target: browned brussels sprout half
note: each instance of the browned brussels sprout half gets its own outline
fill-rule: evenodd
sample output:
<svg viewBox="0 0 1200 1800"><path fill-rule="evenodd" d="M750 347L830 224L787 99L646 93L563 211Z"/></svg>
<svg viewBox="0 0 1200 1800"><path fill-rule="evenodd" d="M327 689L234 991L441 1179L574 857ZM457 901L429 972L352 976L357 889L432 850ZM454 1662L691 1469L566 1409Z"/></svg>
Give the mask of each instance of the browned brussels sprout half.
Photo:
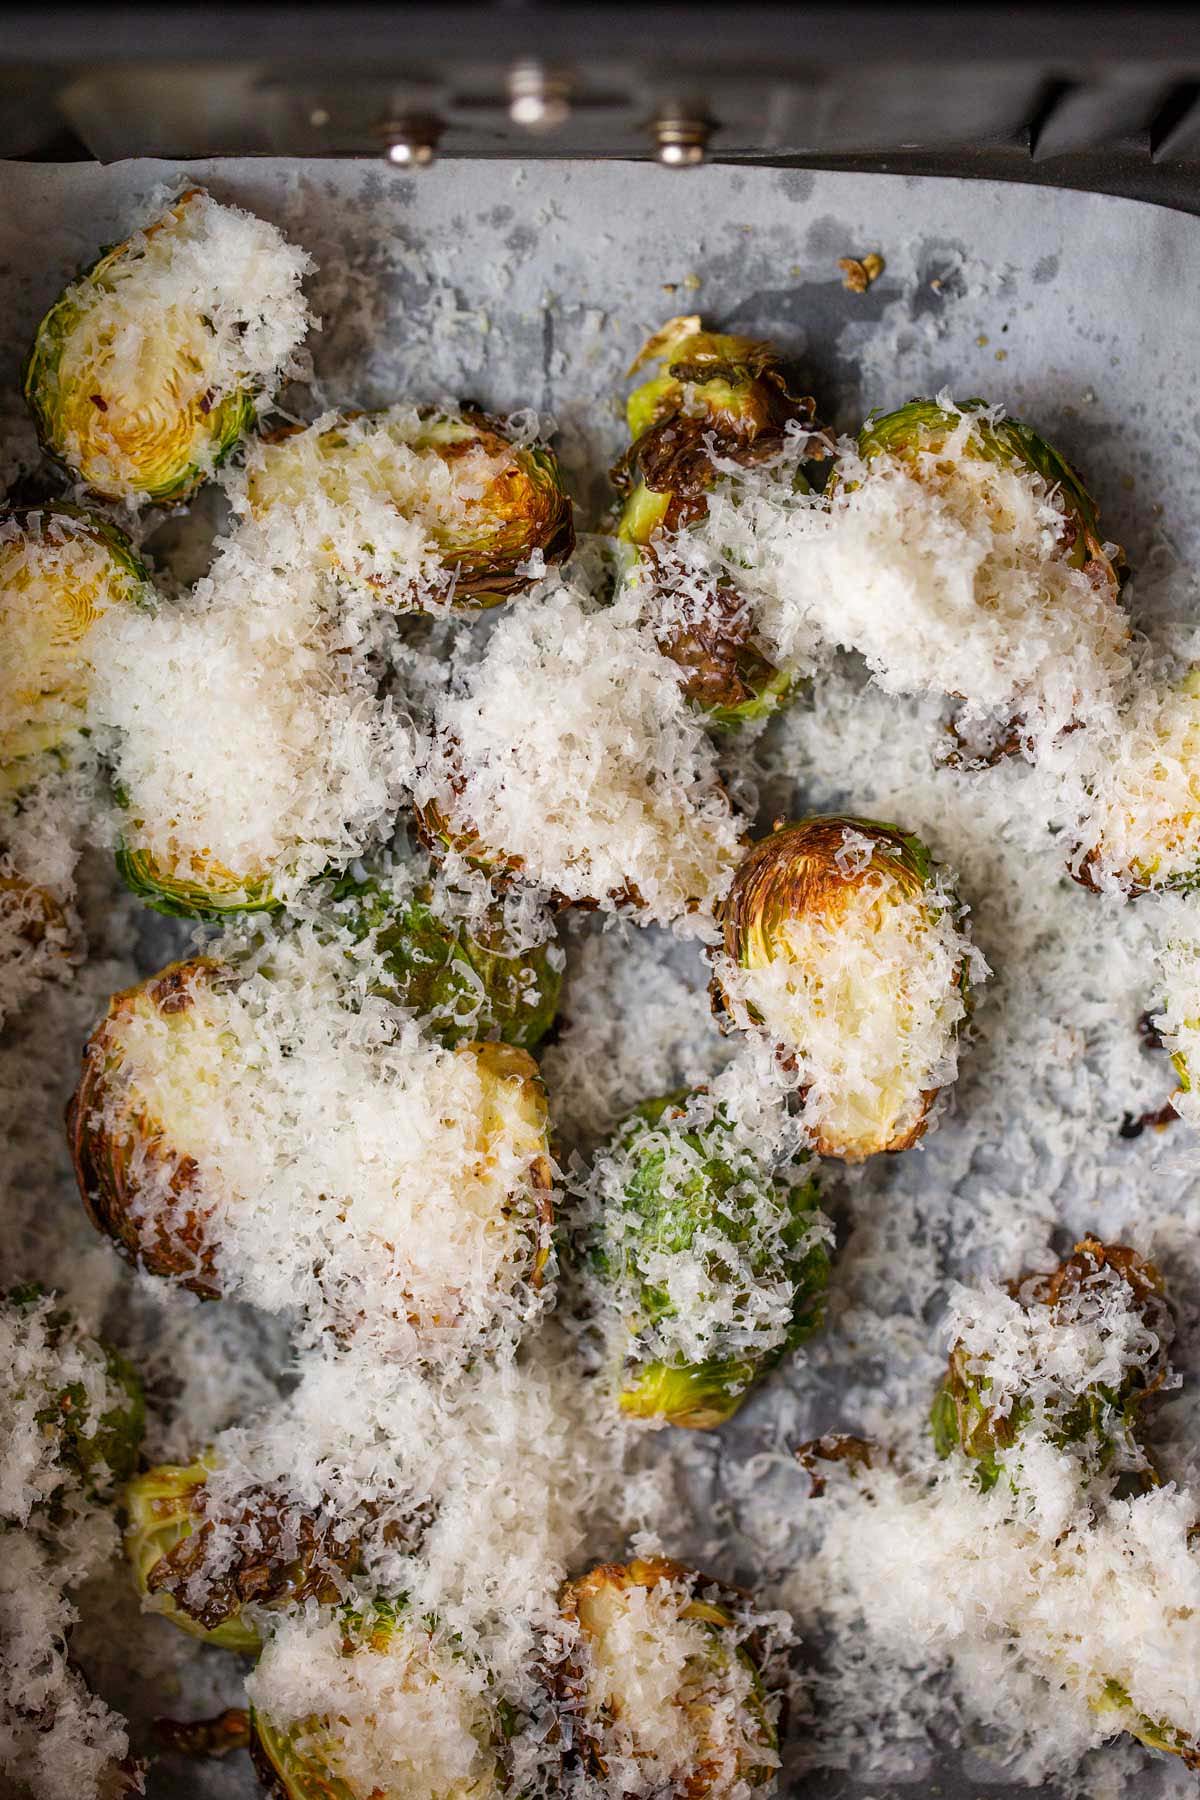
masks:
<svg viewBox="0 0 1200 1800"><path fill-rule="evenodd" d="M631 445L611 473L623 503L616 535L639 550L652 588L662 576L658 551L677 532L705 517L713 484L720 478L714 459L747 465L770 458L782 449L789 426L814 428L814 401L794 390L783 360L769 343L703 331L698 316L672 319L645 344L630 373L657 362L661 371L634 390L626 406ZM725 729L769 715L783 703L792 684L755 642L749 609L728 578L721 577L690 621L664 620L659 647L684 670L683 691L713 729Z"/></svg>
<svg viewBox="0 0 1200 1800"><path fill-rule="evenodd" d="M570 1716L586 1772L603 1780L611 1764L636 1767L647 1792L684 1796L689 1800L727 1800L768 1791L778 1766L776 1727L751 1650L739 1631L734 1597L676 1562L656 1558L596 1567L563 1588L562 1613L576 1632L576 1642L557 1680L561 1699ZM663 1668L676 1672L670 1690L660 1676Z"/></svg>
<svg viewBox="0 0 1200 1800"><path fill-rule="evenodd" d="M340 1596L339 1576L352 1574L360 1556L358 1535L305 1514L298 1517L285 1498L262 1488L241 1496L239 1518L231 1521L216 1513L210 1503L209 1480L217 1464L206 1456L189 1465L155 1465L132 1481L125 1494L128 1517L125 1548L139 1594L184 1631L218 1647L254 1655L262 1645L259 1627L243 1614L246 1607L273 1610L314 1601L333 1604Z"/></svg>
<svg viewBox="0 0 1200 1800"><path fill-rule="evenodd" d="M968 1009L968 947L956 928L956 906L921 840L891 825L840 816L817 816L784 826L752 846L738 870L722 910L724 958L713 977L717 1009L761 1027L802 1068L806 1114L818 1153L856 1163L877 1152L903 1150L921 1138L940 1087L951 1077L955 1034Z"/></svg>
<svg viewBox="0 0 1200 1800"><path fill-rule="evenodd" d="M19 791L38 775L43 755L61 750L84 726L92 672L88 641L93 625L113 605L150 605L153 595L147 574L125 535L98 515L58 502L22 511L0 513L0 675L0 793Z"/></svg>
<svg viewBox="0 0 1200 1800"><path fill-rule="evenodd" d="M0 1301L12 1364L7 1375L17 1400L33 1398L38 1403L34 1417L40 1434L54 1444L54 1468L46 1492L51 1501L66 1487L81 1488L91 1498L107 1498L132 1474L137 1462L146 1416L142 1384L132 1365L115 1349L85 1332L72 1314L59 1304L57 1295L32 1282L10 1290Z"/></svg>
<svg viewBox="0 0 1200 1800"><path fill-rule="evenodd" d="M1120 551L1113 559L1101 538L1097 505L1067 461L1030 426L1008 416L993 418L984 400L968 400L960 411L947 409L928 399L916 399L893 412L868 418L859 435L858 450L865 463L886 454L927 470L927 479L938 480L937 452L961 426L963 414L972 417L967 460L981 465L998 464L1039 476L1056 497L1062 517L1058 551L1071 567L1085 571L1098 586L1110 587L1115 598L1119 583ZM836 470L830 487L835 490L840 479ZM917 465L918 456L931 457Z"/></svg>
<svg viewBox="0 0 1200 1800"><path fill-rule="evenodd" d="M1159 1345L1150 1365L1131 1368L1119 1386L1098 1382L1078 1392L1060 1391L1040 1392L1036 1406L1031 1396L1040 1371L1031 1368L1029 1392L1004 1395L1001 1406L984 1358L970 1356L960 1340L951 1351L947 1375L934 1403L931 1418L935 1447L942 1458L959 1449L975 1466L975 1478L984 1491L994 1486L1006 1469L1005 1457L1027 1432L1041 1429L1057 1448L1070 1451L1089 1471L1099 1473L1115 1463L1134 1469L1145 1462L1136 1438L1141 1414L1166 1377L1173 1325L1160 1271L1130 1248L1086 1239L1053 1272L1028 1275L1010 1284L1009 1292L1027 1312L1045 1308L1051 1323L1094 1329L1099 1347L1107 1328L1093 1305L1112 1284Z"/></svg>
<svg viewBox="0 0 1200 1800"><path fill-rule="evenodd" d="M782 1181L739 1141L720 1112L689 1118L689 1095L683 1093L644 1103L625 1121L598 1160L604 1180L603 1211L591 1257L599 1280L617 1316L621 1411L699 1430L720 1425L735 1413L756 1381L818 1326L830 1262L815 1181ZM699 1282L700 1294L681 1321L672 1272ZM791 1323L781 1328L774 1307L785 1290L790 1295ZM772 1297L769 1321L754 1308L758 1292Z"/></svg>
<svg viewBox="0 0 1200 1800"><path fill-rule="evenodd" d="M136 842L138 827L132 824L118 843L115 854L117 870L127 887L150 909L167 916L220 924L229 916L252 912L275 912L282 904L273 892L271 871L236 872L205 852L186 851L177 845L175 855L161 858Z"/></svg>
<svg viewBox="0 0 1200 1800"><path fill-rule="evenodd" d="M421 610L430 603L469 613L496 606L531 585L530 563L537 557L544 567L563 562L575 543L572 508L554 454L543 445L513 442L501 421L474 410L452 413L398 406L381 412L348 414L328 427L295 427L277 433L256 452L247 480L251 510L261 518L277 507L299 508L316 493L335 517L318 553L339 580L367 592L399 611ZM420 523L436 554L436 568L425 579L413 579L410 549L392 554L371 539L379 508L396 518Z"/></svg>
<svg viewBox="0 0 1200 1800"><path fill-rule="evenodd" d="M199 1098L218 1079L222 1052L220 1021L206 1000L236 980L231 970L207 958L174 963L156 976L112 997L106 1016L84 1046L82 1077L67 1112L68 1136L81 1196L91 1221L132 1262L154 1274L172 1277L205 1299L220 1294L213 1244L206 1229L210 1211L202 1197L200 1160L204 1148L191 1115L190 1095ZM151 1076L131 1051L131 1044L154 1044Z"/></svg>
<svg viewBox="0 0 1200 1800"><path fill-rule="evenodd" d="M325 1682L310 1678L311 1706L303 1713L276 1708L268 1694L277 1668L287 1668L287 1692L294 1694L301 1682L300 1670L290 1666L290 1632L286 1622L274 1635L261 1660L252 1686L251 1755L264 1788L273 1800L390 1800L393 1795L419 1800L495 1800L510 1789L503 1766L504 1712L491 1698L470 1655L437 1629L436 1621L415 1618L404 1603L378 1602L362 1613L344 1607L329 1618L325 1630L338 1639L334 1660L321 1656ZM387 1730L387 1719L400 1708L429 1722L420 1742L401 1742ZM311 1637L300 1645L301 1669L309 1666Z"/></svg>
<svg viewBox="0 0 1200 1800"><path fill-rule="evenodd" d="M97 494L114 500L170 502L186 499L227 457L255 419L255 370L225 368L217 325L191 297L178 272L203 244L214 202L199 189L191 189L146 230L111 249L66 290L40 323L24 374L24 391L45 450Z"/></svg>

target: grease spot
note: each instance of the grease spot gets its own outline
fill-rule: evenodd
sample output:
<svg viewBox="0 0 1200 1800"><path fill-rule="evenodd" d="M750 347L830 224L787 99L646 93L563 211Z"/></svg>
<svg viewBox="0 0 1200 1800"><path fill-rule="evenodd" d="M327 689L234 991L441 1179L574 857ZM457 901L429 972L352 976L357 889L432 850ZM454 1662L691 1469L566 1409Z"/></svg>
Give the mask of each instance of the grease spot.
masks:
<svg viewBox="0 0 1200 1800"><path fill-rule="evenodd" d="M812 171L786 170L780 172L778 180L779 189L790 201L802 203L811 199L815 186L815 175Z"/></svg>
<svg viewBox="0 0 1200 1800"><path fill-rule="evenodd" d="M1057 275L1060 265L1060 260L1058 254L1047 254L1038 259L1032 270L1032 278L1035 284L1043 285L1052 281Z"/></svg>

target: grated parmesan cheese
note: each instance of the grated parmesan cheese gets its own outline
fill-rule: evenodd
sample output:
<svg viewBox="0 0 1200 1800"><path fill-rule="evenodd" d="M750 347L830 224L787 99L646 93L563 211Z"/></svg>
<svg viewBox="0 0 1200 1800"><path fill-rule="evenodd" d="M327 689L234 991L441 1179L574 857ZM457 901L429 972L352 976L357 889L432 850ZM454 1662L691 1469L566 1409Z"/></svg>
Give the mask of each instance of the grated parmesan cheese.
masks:
<svg viewBox="0 0 1200 1800"><path fill-rule="evenodd" d="M126 805L119 829L130 848L147 854L169 888L172 876L203 888L267 885L276 899L285 900L330 864L346 863L375 839L392 835L395 813L414 763L410 730L369 674L375 626L368 610L332 607L317 583L276 562L272 541L242 531L222 543L212 570L186 602L151 613L113 610L94 630L96 671L89 716L111 744L115 773Z"/></svg>
<svg viewBox="0 0 1200 1800"><path fill-rule="evenodd" d="M691 935L712 935L711 909L729 885L740 831L719 783L715 754L683 700L673 666L659 654L650 635L614 610L601 610L561 585L533 594L510 608L493 633L481 662L465 674L464 691L448 698L439 709L434 747L414 789L418 802L449 822L449 836L470 837L472 857L517 868L526 880L576 902L593 902L608 910L629 906L645 921L671 925Z"/></svg>

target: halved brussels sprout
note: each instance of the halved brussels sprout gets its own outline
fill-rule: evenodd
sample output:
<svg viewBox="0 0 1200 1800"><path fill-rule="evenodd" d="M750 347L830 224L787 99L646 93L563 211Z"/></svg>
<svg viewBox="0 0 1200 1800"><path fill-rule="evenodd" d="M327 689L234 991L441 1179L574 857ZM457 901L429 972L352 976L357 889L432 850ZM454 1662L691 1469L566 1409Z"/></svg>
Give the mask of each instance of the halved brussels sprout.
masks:
<svg viewBox="0 0 1200 1800"><path fill-rule="evenodd" d="M80 1354L102 1374L104 1410L95 1413L97 1385L91 1375L47 1383L34 1419L44 1437L54 1441L56 1471L61 1471L62 1485L80 1486L92 1499L110 1495L136 1468L145 1422L145 1402L140 1378L128 1360L109 1345L85 1333L70 1313L56 1304L57 1296L34 1282L11 1289L0 1302L19 1338L28 1334L38 1347L74 1361ZM25 1356L18 1355L7 1375L18 1397L24 1396L26 1379L39 1380L36 1349Z"/></svg>
<svg viewBox="0 0 1200 1800"><path fill-rule="evenodd" d="M213 1218L218 1201L204 1190L213 1102L228 1094L231 1108L237 1084L255 1077L234 1054L228 1014L214 1001L239 979L233 970L210 959L197 958L171 965L158 975L113 997L106 1016L84 1047L82 1079L67 1112L68 1134L81 1195L91 1221L129 1260L153 1274L173 1278L203 1298L218 1298L224 1289L217 1262L221 1246ZM463 1178L484 1188L488 1205L515 1231L512 1256L531 1288L541 1287L551 1250L553 1171L549 1156L547 1102L536 1064L525 1051L505 1043L468 1043L455 1052L470 1061L480 1085L473 1163ZM519 1191L511 1192L509 1173L518 1163L526 1173ZM348 1331L358 1322L358 1313L343 1321ZM393 1254L390 1246L380 1245L381 1260ZM221 1194L224 1204L236 1202L236 1195ZM336 1289L337 1268L327 1270ZM447 1297L448 1316L458 1300Z"/></svg>
<svg viewBox="0 0 1200 1800"><path fill-rule="evenodd" d="M87 641L93 624L113 605L147 605L152 593L147 573L126 537L108 521L77 506L60 502L0 515L0 674L0 793L17 791L38 773L38 755L61 749L83 727L92 672Z"/></svg>
<svg viewBox="0 0 1200 1800"><path fill-rule="evenodd" d="M1082 885L1098 891L1105 876L1116 880L1129 896L1157 890L1188 892L1200 888L1200 667L1193 667L1178 681L1160 693L1145 696L1146 705L1122 722L1121 759L1107 774L1113 785L1098 803L1093 840L1080 864L1068 864L1070 873Z"/></svg>
<svg viewBox="0 0 1200 1800"><path fill-rule="evenodd" d="M718 1009L762 1027L786 1055L796 1058L804 1078L806 1118L818 1153L856 1163L877 1152L905 1150L923 1136L936 1095L954 1072L954 1041L969 1002L969 947L956 926L957 908L922 841L892 825L840 816L817 816L784 826L753 845L740 865L721 911L725 962L718 962L712 991Z"/></svg>
<svg viewBox="0 0 1200 1800"><path fill-rule="evenodd" d="M85 1045L81 1080L67 1111L68 1136L81 1197L92 1222L128 1260L154 1274L173 1277L203 1298L217 1298L221 1290L215 1267L216 1248L206 1233L210 1213L200 1196L203 1145L192 1115L193 1104L219 1083L222 1051L220 1020L204 999L235 981L234 971L210 959L194 958L172 964L152 978L112 996L106 1016ZM130 1033L156 1036L158 1069L150 1086L126 1054Z"/></svg>
<svg viewBox="0 0 1200 1800"><path fill-rule="evenodd" d="M1165 1719L1155 1720L1136 1710L1128 1693L1119 1681L1109 1679L1100 1695L1088 1701L1092 1710L1101 1716L1113 1715L1120 1728L1149 1748L1180 1757L1185 1767L1200 1772L1200 1745L1196 1738L1178 1729Z"/></svg>
<svg viewBox="0 0 1200 1800"><path fill-rule="evenodd" d="M562 954L555 939L512 955L501 904L491 906L486 923L473 929L464 920L441 916L434 908L434 889L425 886L404 902L395 901L377 881L347 878L336 885L332 902L333 917L360 940L372 933L374 953L386 978L376 991L419 1014L434 1035L450 1046L494 1032L504 1042L532 1051L554 1024L562 980Z"/></svg>
<svg viewBox="0 0 1200 1800"><path fill-rule="evenodd" d="M587 1773L602 1780L613 1765L623 1776L628 1769L640 1792L686 1796L688 1800L728 1800L769 1789L778 1766L777 1735L758 1669L739 1633L735 1610L707 1579L675 1562L655 1558L593 1568L587 1575L567 1583L560 1598L564 1617L578 1629L578 1642L558 1681Z"/></svg>
<svg viewBox="0 0 1200 1800"><path fill-rule="evenodd" d="M612 479L624 502L617 526L617 538L639 548L653 590L662 576L658 551L665 540L706 515L711 488L720 479L714 459L747 465L774 456L783 446L788 425L814 426L814 402L793 390L783 361L770 343L702 331L697 315L670 320L642 349L630 373L654 361L662 371L635 389L626 406L631 445L612 471ZM720 578L687 621L665 617L656 629L662 652L682 667L684 693L713 729L722 730L772 714L784 702L792 684L755 643L749 607L727 578Z"/></svg>
<svg viewBox="0 0 1200 1800"><path fill-rule="evenodd" d="M830 1266L814 1180L788 1185L739 1144L721 1112L691 1117L687 1091L645 1102L623 1123L601 1156L610 1162L621 1189L607 1198L592 1261L619 1314L619 1350L623 1363L619 1401L623 1413L696 1429L711 1429L734 1415L755 1381L818 1326ZM776 1313L784 1290L790 1294L791 1323L781 1332ZM754 1294L770 1296L770 1324L755 1314ZM687 1327L681 1325L678 1283L686 1292Z"/></svg>
<svg viewBox="0 0 1200 1800"><path fill-rule="evenodd" d="M298 1518L286 1499L265 1489L246 1493L239 1523L243 1528L232 1551L216 1539L228 1540L230 1522L216 1515L209 1503L208 1482L218 1463L209 1454L188 1465L156 1465L130 1482L124 1498L128 1515L125 1548L139 1595L151 1601L153 1609L188 1633L220 1648L255 1655L263 1643L258 1626L243 1614L247 1606L272 1610L300 1606L310 1600L334 1604L342 1594L337 1575L350 1575L358 1563L359 1541L351 1532L342 1537L307 1514ZM219 1557L219 1572L204 1571L215 1550Z"/></svg>
<svg viewBox="0 0 1200 1800"><path fill-rule="evenodd" d="M251 512L261 517L280 507L298 510L319 496L329 525L318 552L338 578L401 611L421 611L432 602L466 613L493 607L532 585L527 566L537 553L546 566L565 561L575 546L572 510L554 454L544 446L514 443L500 420L470 409L455 413L399 406L379 412L347 415L331 427L293 427L275 434L256 452L246 486ZM414 579L409 538L392 550L386 540L389 515L393 524L411 520L421 525L436 555L426 578Z"/></svg>
<svg viewBox="0 0 1200 1800"><path fill-rule="evenodd" d="M963 415L977 415L971 421L968 452L952 465L959 479L969 479L972 463L979 468L978 483L986 496L986 466L1000 464L1039 476L1055 494L1063 522L1059 536L1058 550L1069 566L1087 572L1095 584L1110 587L1115 597L1119 584L1119 551L1115 562L1104 547L1096 503L1066 460L1031 427L1012 417L992 418L986 401L968 399L960 409L948 409L931 400L919 398L890 413L868 417L858 437L858 452L865 462L885 454L910 463L918 477L935 482L946 478L950 466L920 460L932 456L961 428ZM835 468L829 490L835 492L842 479Z"/></svg>
<svg viewBox="0 0 1200 1800"><path fill-rule="evenodd" d="M772 345L743 337L702 331L699 316L673 318L646 342L630 369L631 375L650 363L661 364L660 372L636 388L627 401L626 416L632 445L612 471L612 480L626 500L618 527L618 537L644 547L659 530L672 533L706 513L707 495L717 477L712 456L745 463L766 459L781 448L788 425L814 426L814 401L794 391L783 360Z"/></svg>
<svg viewBox="0 0 1200 1800"><path fill-rule="evenodd" d="M1026 1311L1042 1308L1064 1328L1090 1325L1101 1348L1108 1328L1091 1307L1113 1283L1127 1291L1126 1300L1158 1345L1151 1363L1130 1368L1119 1388L1099 1381L1078 1393L1063 1387L1040 1392L1036 1407L1030 1396L1005 1395L1002 1409L997 1407L985 1359L969 1355L960 1340L951 1351L947 1375L932 1405L931 1424L936 1453L943 1458L959 1449L975 1466L975 1478L984 1492L993 1487L1006 1470L1002 1458L1030 1428L1043 1429L1054 1446L1072 1451L1090 1473L1100 1473L1115 1463L1127 1469L1145 1468L1145 1458L1136 1438L1140 1415L1166 1376L1174 1325L1159 1271L1130 1248L1085 1238L1054 1272L1029 1274L1010 1284L1009 1291ZM1030 1368L1030 1384L1046 1388L1045 1372Z"/></svg>
<svg viewBox="0 0 1200 1800"><path fill-rule="evenodd" d="M97 494L113 500L171 502L185 499L224 461L255 419L254 393L261 372L229 358L225 340L234 338L240 293L215 289L209 302L197 298L196 270L215 203L199 189L190 189L152 225L108 251L67 288L39 325L24 373L24 392L44 449ZM219 319L201 309L219 301Z"/></svg>
<svg viewBox="0 0 1200 1800"><path fill-rule="evenodd" d="M256 1690L251 1715L251 1755L264 1788L276 1800L446 1800L484 1800L507 1789L502 1763L504 1733L500 1708L493 1704L466 1653L449 1648L432 1623L412 1618L404 1605L379 1602L363 1613L345 1609L339 1616L341 1664L324 1683L312 1679L312 1709L301 1717L275 1714ZM259 1691L273 1664L287 1662L287 1626L269 1644L252 1685ZM390 1735L387 1724L411 1710L414 1740L402 1742ZM289 1689L295 1688L296 1674L289 1669Z"/></svg>
<svg viewBox="0 0 1200 1800"><path fill-rule="evenodd" d="M129 824L115 850L116 869L130 890L149 908L164 915L220 924L229 916L243 913L277 911L282 904L272 891L272 873L259 870L237 873L206 853L178 848L168 863L135 843L137 824Z"/></svg>

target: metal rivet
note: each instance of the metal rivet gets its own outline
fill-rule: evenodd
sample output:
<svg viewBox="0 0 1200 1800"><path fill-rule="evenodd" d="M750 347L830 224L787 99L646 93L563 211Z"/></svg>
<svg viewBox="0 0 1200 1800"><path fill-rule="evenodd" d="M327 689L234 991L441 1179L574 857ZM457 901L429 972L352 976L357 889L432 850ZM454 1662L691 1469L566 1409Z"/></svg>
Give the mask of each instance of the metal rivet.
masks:
<svg viewBox="0 0 1200 1800"><path fill-rule="evenodd" d="M316 128L321 128L329 124L330 114L324 107L317 107L310 112L309 119L310 125Z"/></svg>
<svg viewBox="0 0 1200 1800"><path fill-rule="evenodd" d="M426 168L434 162L443 128L441 121L430 115L414 115L384 122L378 129L385 140L385 154L390 163L401 168Z"/></svg>
<svg viewBox="0 0 1200 1800"><path fill-rule="evenodd" d="M551 70L536 62L531 61L515 64L508 75L509 115L514 123L533 130L548 130L563 125L570 116L570 78L564 72Z"/></svg>
<svg viewBox="0 0 1200 1800"><path fill-rule="evenodd" d="M691 167L703 163L712 127L708 120L698 117L685 117L674 116L658 118L653 127L658 149L658 160L668 167Z"/></svg>

